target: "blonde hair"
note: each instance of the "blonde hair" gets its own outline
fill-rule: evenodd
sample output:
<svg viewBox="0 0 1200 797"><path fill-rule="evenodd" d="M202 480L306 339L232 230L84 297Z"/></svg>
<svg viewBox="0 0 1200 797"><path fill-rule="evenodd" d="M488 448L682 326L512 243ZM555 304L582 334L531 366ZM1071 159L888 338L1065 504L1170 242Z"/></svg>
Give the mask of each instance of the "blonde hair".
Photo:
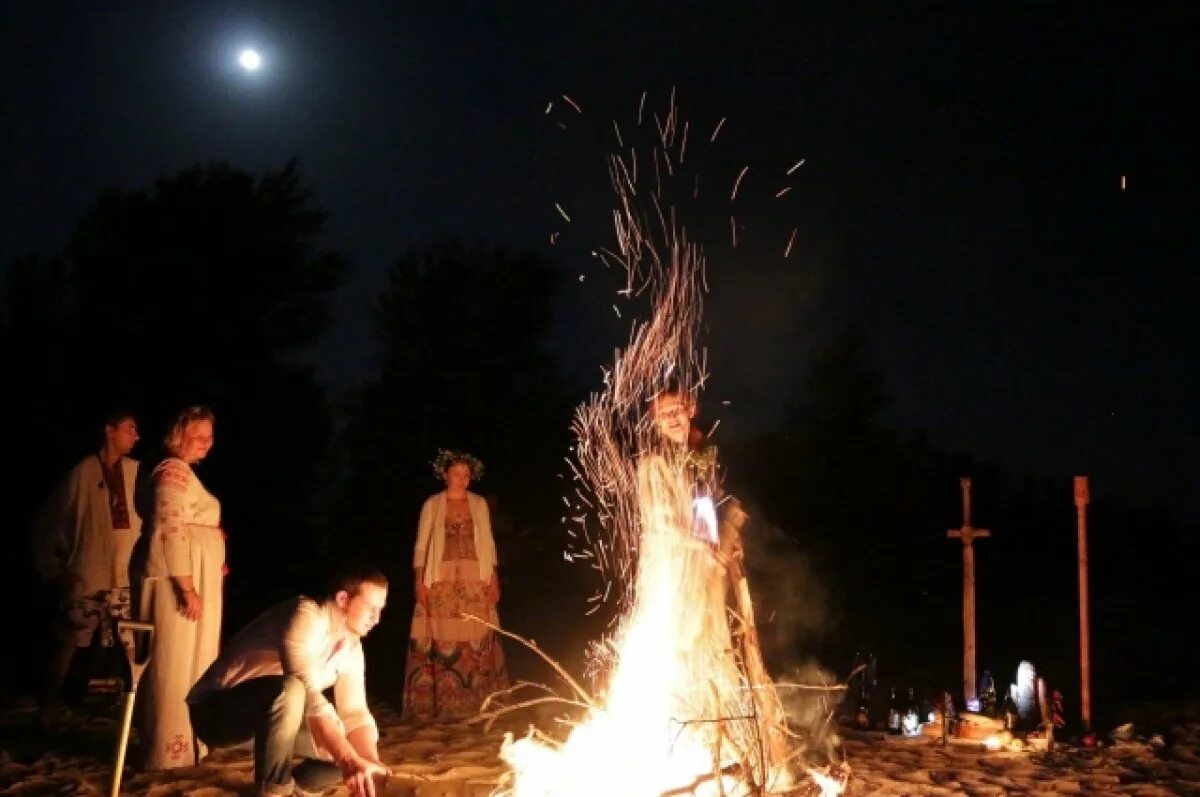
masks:
<svg viewBox="0 0 1200 797"><path fill-rule="evenodd" d="M210 408L199 405L195 405L183 409L178 413L163 440L164 447L173 454L177 454L182 444L183 435L188 425L198 421L215 421L215 416Z"/></svg>

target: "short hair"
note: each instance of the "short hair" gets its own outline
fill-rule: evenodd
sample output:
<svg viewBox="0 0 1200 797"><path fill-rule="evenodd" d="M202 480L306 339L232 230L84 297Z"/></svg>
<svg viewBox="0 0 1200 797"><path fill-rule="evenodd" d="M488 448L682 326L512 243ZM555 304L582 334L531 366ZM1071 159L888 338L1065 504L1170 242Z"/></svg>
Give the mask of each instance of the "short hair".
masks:
<svg viewBox="0 0 1200 797"><path fill-rule="evenodd" d="M117 426L125 420L131 419L136 421L137 415L130 407L122 405L117 405L105 409L100 418L102 428L113 427Z"/></svg>
<svg viewBox="0 0 1200 797"><path fill-rule="evenodd" d="M683 404L691 408L697 408L697 397L693 391L685 389L677 382L672 382L650 395L649 404L652 413L660 402L669 398L676 398Z"/></svg>
<svg viewBox="0 0 1200 797"><path fill-rule="evenodd" d="M329 582L328 595L331 597L344 590L351 596L356 595L364 584L371 584L386 589L388 585L388 580L385 574L375 565L365 562L355 562L344 564L337 568Z"/></svg>
<svg viewBox="0 0 1200 797"><path fill-rule="evenodd" d="M215 421L215 416L210 408L200 405L194 405L181 410L176 416L164 437L163 444L167 451L174 453L178 452L184 432L189 424L198 421Z"/></svg>

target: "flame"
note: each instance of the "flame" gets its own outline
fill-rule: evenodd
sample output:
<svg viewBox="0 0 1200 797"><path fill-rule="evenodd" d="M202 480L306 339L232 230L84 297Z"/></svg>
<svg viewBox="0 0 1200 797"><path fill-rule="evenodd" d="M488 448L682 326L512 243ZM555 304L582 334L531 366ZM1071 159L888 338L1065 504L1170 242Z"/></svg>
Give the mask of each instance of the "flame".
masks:
<svg viewBox="0 0 1200 797"><path fill-rule="evenodd" d="M750 784L772 774L764 771L753 697L736 663L724 610L725 575L712 546L693 537L689 521L690 504L681 475L673 470L669 459L655 454L639 465L645 529L640 542L632 608L614 638L615 661L602 707L592 711L557 750L530 736L504 745L500 754L513 770L515 795L611 795L614 773L619 770L622 794L658 795L678 789L697 794L750 794ZM782 772L774 776L782 786Z"/></svg>
<svg viewBox="0 0 1200 797"><path fill-rule="evenodd" d="M597 605L613 592L621 608L614 631L606 644L594 646L591 668L604 676L604 692L560 745L538 734L504 741L500 755L512 770L502 794L523 797L693 794L737 796L795 789L778 697L758 663L756 678L735 648L726 607L728 568L741 566L720 555L715 485L698 488L683 445L672 445L648 417L647 402L667 387L690 399L706 379L702 350L696 344L702 307L704 257L676 221L676 209L663 198L663 185L681 169L686 136L677 144L680 127L673 99L664 121L655 116L657 135L645 174L650 186L639 185L636 150L609 156L609 174L618 198L613 217L619 251L600 250L595 254L607 266L616 261L627 274L622 296L650 295L650 318L634 324L629 341L605 373L604 389L577 410L573 426L576 438L571 464L576 490L567 502L573 513L571 535L583 549L567 552L567 559L587 560L609 580ZM826 772L807 770L823 795L840 794L844 782ZM753 638L753 625L741 617L741 639ZM742 577L739 597L748 602L748 590Z"/></svg>
<svg viewBox="0 0 1200 797"><path fill-rule="evenodd" d="M845 773L840 777L830 774L831 768L819 769L811 768L806 769L807 774L819 788L822 797L836 797L844 792L846 781Z"/></svg>

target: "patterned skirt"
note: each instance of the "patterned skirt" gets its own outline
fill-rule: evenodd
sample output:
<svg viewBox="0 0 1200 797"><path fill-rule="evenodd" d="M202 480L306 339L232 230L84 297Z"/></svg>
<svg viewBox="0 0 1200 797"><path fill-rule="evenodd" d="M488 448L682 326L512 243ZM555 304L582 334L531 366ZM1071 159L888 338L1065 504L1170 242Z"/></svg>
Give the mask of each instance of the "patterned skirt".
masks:
<svg viewBox="0 0 1200 797"><path fill-rule="evenodd" d="M418 604L414 611L406 662L404 697L404 718L411 721L452 721L476 715L487 696L509 687L504 654L498 635L486 626L462 616L469 613L499 627L496 605L488 602L485 594L486 584L475 579L434 582L428 607Z"/></svg>

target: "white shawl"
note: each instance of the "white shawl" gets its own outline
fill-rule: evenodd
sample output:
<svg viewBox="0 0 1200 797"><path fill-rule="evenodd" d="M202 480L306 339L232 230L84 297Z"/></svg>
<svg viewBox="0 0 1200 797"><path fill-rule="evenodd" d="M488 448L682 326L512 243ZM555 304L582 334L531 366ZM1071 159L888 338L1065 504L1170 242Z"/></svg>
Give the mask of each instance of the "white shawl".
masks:
<svg viewBox="0 0 1200 797"><path fill-rule="evenodd" d="M444 549L444 524L446 501L446 492L442 491L432 496L425 501L420 514L417 539L414 551L414 567L423 567L423 583L430 587L436 580ZM490 581L495 569L496 553L487 503L481 496L468 491L467 498L474 529L474 542L480 581Z"/></svg>

